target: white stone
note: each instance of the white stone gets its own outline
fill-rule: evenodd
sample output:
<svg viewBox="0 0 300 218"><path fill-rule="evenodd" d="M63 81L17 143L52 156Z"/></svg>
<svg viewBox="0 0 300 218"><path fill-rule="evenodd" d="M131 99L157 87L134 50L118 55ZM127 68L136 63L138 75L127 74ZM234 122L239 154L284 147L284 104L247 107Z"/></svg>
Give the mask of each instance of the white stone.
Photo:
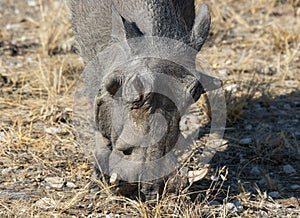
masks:
<svg viewBox="0 0 300 218"><path fill-rule="evenodd" d="M52 135L59 134L63 132L64 131L60 128L54 127L48 127L50 128L45 128L45 132Z"/></svg>
<svg viewBox="0 0 300 218"><path fill-rule="evenodd" d="M218 177L216 176L211 176L211 180L217 182L218 181Z"/></svg>
<svg viewBox="0 0 300 218"><path fill-rule="evenodd" d="M93 203L90 203L87 207L87 209L92 210L94 207Z"/></svg>
<svg viewBox="0 0 300 218"><path fill-rule="evenodd" d="M270 192L269 195L270 197L274 198L278 198L279 196L279 192L277 191L272 191L274 192Z"/></svg>
<svg viewBox="0 0 300 218"><path fill-rule="evenodd" d="M226 204L226 209L229 211L237 211L237 208L235 204L234 203L230 203L230 202Z"/></svg>
<svg viewBox="0 0 300 218"><path fill-rule="evenodd" d="M227 91L235 91L233 92L237 91L237 86L238 88L237 84L231 84L233 85L229 85L223 88Z"/></svg>
<svg viewBox="0 0 300 218"><path fill-rule="evenodd" d="M71 188L76 188L77 187L75 183L71 182L67 182L66 185L66 187Z"/></svg>
<svg viewBox="0 0 300 218"><path fill-rule="evenodd" d="M59 189L63 187L65 182L64 179L65 178L57 177L49 177L45 178L45 180L49 185L52 188L57 188Z"/></svg>
<svg viewBox="0 0 300 218"><path fill-rule="evenodd" d="M223 76L227 76L228 74L228 73L227 69L220 69L219 72L219 74Z"/></svg>
<svg viewBox="0 0 300 218"><path fill-rule="evenodd" d="M30 0L27 2L28 6L33 7L37 6L37 4L34 0Z"/></svg>
<svg viewBox="0 0 300 218"><path fill-rule="evenodd" d="M248 145L252 143L252 139L250 138L244 138L240 140L239 143L239 144L244 145Z"/></svg>
<svg viewBox="0 0 300 218"><path fill-rule="evenodd" d="M291 189L296 190L300 189L300 185L294 184L296 185L292 185L291 188Z"/></svg>
<svg viewBox="0 0 300 218"><path fill-rule="evenodd" d="M18 24L8 24L6 27L7 30L15 30L19 28L21 26Z"/></svg>

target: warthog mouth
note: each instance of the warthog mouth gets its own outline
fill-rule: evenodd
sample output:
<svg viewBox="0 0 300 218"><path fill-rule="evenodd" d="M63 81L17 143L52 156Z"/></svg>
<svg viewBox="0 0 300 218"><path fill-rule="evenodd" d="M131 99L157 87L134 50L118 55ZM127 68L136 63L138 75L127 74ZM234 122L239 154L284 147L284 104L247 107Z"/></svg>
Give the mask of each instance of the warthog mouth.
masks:
<svg viewBox="0 0 300 218"><path fill-rule="evenodd" d="M155 199L158 195L162 193L163 187L163 182L162 180L158 180L150 183L151 182L145 183L137 183L139 182L130 183L126 181L122 180L119 180L118 175L119 174L113 173L111 177L110 178L110 184L114 186L112 190L116 193L114 194L120 195L134 199L138 199L144 201L147 199L149 200L151 199Z"/></svg>
<svg viewBox="0 0 300 218"><path fill-rule="evenodd" d="M141 186L137 183L129 183L121 181L120 180L120 184L115 187L114 189L115 194L127 197L133 199L138 199L142 201L148 200L152 200L156 199L157 196L161 194L161 191L157 191L154 187L154 184L151 185L152 188L148 188L148 191L144 186L142 190ZM158 186L156 185L156 187L160 187ZM161 188L160 188L161 190L163 189Z"/></svg>

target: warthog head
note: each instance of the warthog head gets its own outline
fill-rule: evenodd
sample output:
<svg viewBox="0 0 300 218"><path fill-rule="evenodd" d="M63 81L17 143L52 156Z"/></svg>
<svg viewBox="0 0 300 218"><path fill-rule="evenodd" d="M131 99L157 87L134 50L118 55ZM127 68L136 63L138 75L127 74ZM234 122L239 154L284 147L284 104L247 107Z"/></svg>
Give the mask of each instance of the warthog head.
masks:
<svg viewBox="0 0 300 218"><path fill-rule="evenodd" d="M93 61L94 76L101 77L97 91L94 102L95 116L95 123L97 128L96 159L96 170L99 176L105 176L111 179L111 183L117 185L117 192L126 195L133 195L142 194L146 199L150 199L161 193L164 186L164 179L179 166L171 151L183 141L179 126L180 120L189 106L197 100L206 91L220 87L219 81L196 71L195 62L196 54L201 48L209 32L210 16L206 6L201 6L196 17L194 13L194 8L186 9L187 6L193 7L193 0L186 5L180 1L165 1L165 3L158 3L154 1L137 1L144 7L141 11L137 10L138 6L131 1L123 7L121 1L102 1L110 3L114 2L117 8L112 4L111 13L107 15L109 22L103 21L110 26L110 41L119 45L115 53L108 51L105 62L99 56L92 61L91 54L104 44L96 44L103 39L93 39L97 34L101 36L102 32L97 32L97 14L93 17L88 14L96 10L92 6L101 8L99 1L73 1L74 28L78 35L77 40L81 45L82 53L86 55L85 62ZM133 4L134 11L149 17L145 18L133 16L130 12L128 4ZM179 63L183 58L190 59L191 69ZM177 41L179 46L175 43L163 42L157 38L164 38ZM111 65L103 73L98 70L98 66ZM184 16L189 10L194 21L193 26L190 18ZM193 49L192 54L186 54L190 45ZM91 48L87 40L92 40L95 47ZM88 22L92 22L93 27L89 28L85 26ZM124 60L119 62L117 56L123 56ZM99 14L100 18L104 14L110 12L109 8L105 13ZM87 17L79 18L82 14ZM102 37L108 37L104 33Z"/></svg>
<svg viewBox="0 0 300 218"><path fill-rule="evenodd" d="M185 111L188 106L196 101L205 91L200 82L193 74L183 67L173 62L166 60L154 58L142 58L136 60L130 61L116 69L104 79L101 89L95 101L95 118L97 127L102 136L106 138L106 142L107 152L103 152L103 147L98 155L98 162L99 166L102 170L106 168L106 173L111 174L116 173L121 180L133 183L140 181L157 180L153 185L142 185L155 192L148 191L144 193L148 199L153 194L159 193L163 186L156 183L164 184L159 179L169 174L172 169L166 169L165 166L160 166L159 159L164 158L166 154L172 150L181 136L179 125L180 120ZM104 158L103 155L109 155ZM124 186L127 191L128 187Z"/></svg>

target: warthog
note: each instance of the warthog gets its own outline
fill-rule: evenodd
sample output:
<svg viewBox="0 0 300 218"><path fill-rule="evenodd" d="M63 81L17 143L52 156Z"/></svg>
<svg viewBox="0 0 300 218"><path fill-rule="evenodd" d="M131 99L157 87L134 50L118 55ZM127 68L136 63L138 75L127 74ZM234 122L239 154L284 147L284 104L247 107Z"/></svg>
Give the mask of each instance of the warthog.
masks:
<svg viewBox="0 0 300 218"><path fill-rule="evenodd" d="M219 83L212 78L194 70L193 72L184 66L176 62L184 52L188 52L187 46L192 47L195 51L199 51L208 35L210 26L210 15L206 5L202 4L195 15L194 0L166 0L162 1L152 0L71 0L72 19L74 32L84 61L94 73L93 77L99 77L95 88L97 92L92 92L90 97L94 99L95 117L95 122L97 129L97 135L95 167L99 177L104 176L117 186L116 192L129 196L138 195L148 199L154 198L163 191L165 179L171 173L170 169L175 170L177 166L172 155L168 155L178 142L183 141L179 126L180 120L187 107L199 99L200 95L211 89L219 88ZM193 59L191 63L195 62L196 53L185 55ZM114 56L122 56L126 61L121 62ZM104 51L110 48L118 52ZM168 38L172 42L165 46L164 40L168 44ZM109 47L116 43L120 43L115 47ZM173 53L179 52L172 56L169 51ZM177 58L168 58L163 55ZM179 45L174 44L174 39Z"/></svg>

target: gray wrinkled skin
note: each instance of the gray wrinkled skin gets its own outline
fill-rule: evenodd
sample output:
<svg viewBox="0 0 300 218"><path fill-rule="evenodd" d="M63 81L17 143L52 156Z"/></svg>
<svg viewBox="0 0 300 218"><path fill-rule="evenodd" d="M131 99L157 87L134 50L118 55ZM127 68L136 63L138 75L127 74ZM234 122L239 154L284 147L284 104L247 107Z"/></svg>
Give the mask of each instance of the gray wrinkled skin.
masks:
<svg viewBox="0 0 300 218"><path fill-rule="evenodd" d="M95 114L95 122L97 129L96 155L95 166L98 176L110 176L116 172L120 178L120 185L115 189L117 193L127 196L135 195L144 199L152 199L162 192L165 180L168 176L156 178L151 181L142 182L141 176L150 171L154 174L163 172L163 167L155 169L147 168L146 163L162 158L171 150L181 136L179 125L180 119L188 106L199 99L200 95L206 91L196 77L185 68L171 61L150 57L143 57L131 60L121 66L111 67L111 72L106 72L101 79L99 90L94 102ZM125 42L130 38L156 36L174 39L189 45L199 52L208 34L210 25L210 16L205 4L201 6L196 17L194 10L194 0L168 0L163 1L151 0L131 0L127 1L115 0L71 0L71 4L73 28L80 48L81 54L86 64L95 59L98 53L109 47L112 43ZM128 41L128 55L139 57L138 51ZM176 77L176 82L161 79L160 75Z"/></svg>

